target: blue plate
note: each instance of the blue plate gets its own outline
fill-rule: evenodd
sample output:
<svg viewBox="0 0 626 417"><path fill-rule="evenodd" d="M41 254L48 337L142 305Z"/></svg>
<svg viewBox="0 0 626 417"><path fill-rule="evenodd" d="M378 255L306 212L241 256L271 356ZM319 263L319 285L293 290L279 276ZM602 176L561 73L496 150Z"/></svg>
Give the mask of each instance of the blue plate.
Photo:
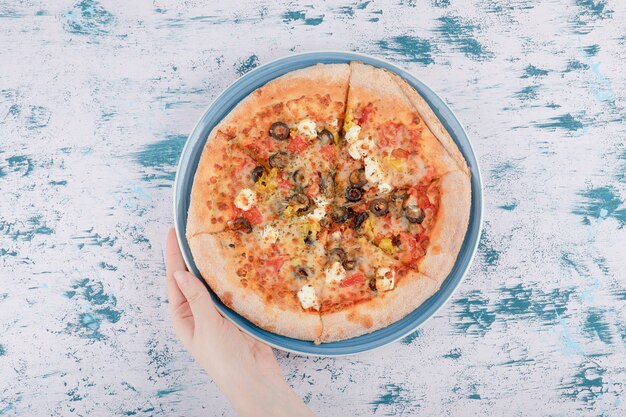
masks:
<svg viewBox="0 0 626 417"><path fill-rule="evenodd" d="M394 72L406 80L421 94L450 133L462 152L471 169L472 201L469 225L461 250L454 267L438 292L403 319L375 332L347 340L316 345L311 342L286 337L263 330L225 306L212 291L211 295L219 311L243 331L267 344L279 349L299 354L322 356L335 356L353 354L368 351L396 341L415 331L423 323L437 312L451 296L462 280L470 265L476 251L482 225L482 184L478 164L471 145L464 129L453 112L435 92L408 72L386 61L366 55L350 52L326 51L304 53L281 58L254 69L236 81L215 99L198 122L189 136L180 158L176 178L174 194L174 216L177 235L185 261L190 271L200 277L185 236L188 209L193 180L203 147L210 131L241 100L257 88L288 72L320 63L347 63L355 60Z"/></svg>

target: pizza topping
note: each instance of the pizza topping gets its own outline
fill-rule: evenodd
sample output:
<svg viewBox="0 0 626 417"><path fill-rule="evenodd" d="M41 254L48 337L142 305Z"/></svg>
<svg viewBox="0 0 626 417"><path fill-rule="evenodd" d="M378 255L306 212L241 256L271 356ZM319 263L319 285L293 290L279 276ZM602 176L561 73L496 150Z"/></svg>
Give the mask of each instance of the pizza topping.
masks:
<svg viewBox="0 0 626 417"><path fill-rule="evenodd" d="M350 208L339 206L334 206L331 212L331 218L334 223L341 224L346 222L350 218L354 215L354 211Z"/></svg>
<svg viewBox="0 0 626 417"><path fill-rule="evenodd" d="M297 296L301 304L303 309L307 309L312 308L319 311L320 306L314 287L309 284L305 285L298 291Z"/></svg>
<svg viewBox="0 0 626 417"><path fill-rule="evenodd" d="M377 291L388 291L394 289L395 279L395 272L391 269L387 267L382 267L377 269L376 274L376 281L375 283Z"/></svg>
<svg viewBox="0 0 626 417"><path fill-rule="evenodd" d="M262 223L263 219L261 213L258 208L254 207L249 210L244 212L243 211L242 217L249 221L251 225L257 225Z"/></svg>
<svg viewBox="0 0 626 417"><path fill-rule="evenodd" d="M364 138L359 138L361 127L357 125L353 125L345 134L345 139L348 145L348 152L353 159L358 160L366 156L374 148L374 144L370 137Z"/></svg>
<svg viewBox="0 0 626 417"><path fill-rule="evenodd" d="M405 216L410 223L418 224L422 223L425 217L424 211L418 207L414 205L408 205L405 209Z"/></svg>
<svg viewBox="0 0 626 417"><path fill-rule="evenodd" d="M324 197L320 196L314 199L315 202L317 207L309 214L308 213L308 217L318 221L322 220L322 219L326 214L326 207L328 206L329 202Z"/></svg>
<svg viewBox="0 0 626 417"><path fill-rule="evenodd" d="M355 229L359 229L363 223L369 216L370 215L366 212L361 212L356 216L354 226Z"/></svg>
<svg viewBox="0 0 626 417"><path fill-rule="evenodd" d="M353 143L359 139L359 135L361 130L361 127L357 125L352 125L346 132L344 137L347 142L349 143Z"/></svg>
<svg viewBox="0 0 626 417"><path fill-rule="evenodd" d="M346 259L342 264L344 268L346 271L351 270L353 270L356 266L357 263L355 259Z"/></svg>
<svg viewBox="0 0 626 417"><path fill-rule="evenodd" d="M391 191L392 189L391 185L384 183L380 182L377 187L379 192L385 194Z"/></svg>
<svg viewBox="0 0 626 417"><path fill-rule="evenodd" d="M278 232L275 228L270 225L266 225L263 230L261 237L264 244L266 245L270 245L276 242L278 238L279 237Z"/></svg>
<svg viewBox="0 0 626 417"><path fill-rule="evenodd" d="M280 151L273 154L269 157L269 165L274 168L280 169L284 169L287 165L288 163L288 157L287 153L283 151Z"/></svg>
<svg viewBox="0 0 626 417"><path fill-rule="evenodd" d="M290 152L299 154L301 153L308 148L309 145L305 139L301 136L297 136L292 140L290 142L286 147Z"/></svg>
<svg viewBox="0 0 626 417"><path fill-rule="evenodd" d="M335 182L334 178L335 176L334 172L327 172L321 173L320 182L320 188L323 194L327 198L333 198L335 191Z"/></svg>
<svg viewBox="0 0 626 417"><path fill-rule="evenodd" d="M303 170L299 169L295 171L294 171L292 175L292 178L294 182L298 187L302 188L306 186L306 176Z"/></svg>
<svg viewBox="0 0 626 417"><path fill-rule="evenodd" d="M309 273L307 269L305 267L301 266L297 266L294 270L294 277L297 279L307 279L309 275Z"/></svg>
<svg viewBox="0 0 626 417"><path fill-rule="evenodd" d="M251 178L254 183L258 182L263 176L265 173L265 168L262 166L257 166L252 170L251 174Z"/></svg>
<svg viewBox="0 0 626 417"><path fill-rule="evenodd" d="M330 266L326 269L325 274L326 280L326 284L330 284L339 283L346 277L346 272L341 262L335 261L330 264Z"/></svg>
<svg viewBox="0 0 626 417"><path fill-rule="evenodd" d="M276 122L271 125L270 130L270 134L274 139L282 141L287 139L289 137L290 131L288 125L282 122Z"/></svg>
<svg viewBox="0 0 626 417"><path fill-rule="evenodd" d="M408 195L408 187L401 187L393 190L390 195L390 199L393 200L402 200L402 201L406 199Z"/></svg>
<svg viewBox="0 0 626 417"><path fill-rule="evenodd" d="M317 133L316 129L317 129L315 122L309 119L304 119L297 124L296 128L298 132L303 136L308 137L306 138L312 139L317 137Z"/></svg>
<svg viewBox="0 0 626 417"><path fill-rule="evenodd" d="M365 176L365 169L363 168L359 168L361 169L356 169L351 172L349 176L349 183L356 187L363 187L366 183L367 185L367 179Z"/></svg>
<svg viewBox="0 0 626 417"><path fill-rule="evenodd" d="M362 199L363 193L362 189L359 188L355 186L346 189L345 194L346 199L351 202L356 202Z"/></svg>
<svg viewBox="0 0 626 417"><path fill-rule="evenodd" d="M384 238L382 239L381 239L378 245L378 247L386 253L388 254L392 254L393 252L393 244L392 239L388 238Z"/></svg>
<svg viewBox="0 0 626 417"><path fill-rule="evenodd" d="M318 134L317 138L321 141L322 144L333 144L334 142L334 137L333 133L326 129L324 129Z"/></svg>
<svg viewBox="0 0 626 417"><path fill-rule="evenodd" d="M256 197L255 192L247 188L243 188L235 198L234 203L236 207L244 211L250 210L256 202Z"/></svg>
<svg viewBox="0 0 626 417"><path fill-rule="evenodd" d="M311 200L306 194L300 193L296 193L298 194L293 195L289 200L287 209L285 211L288 215L291 214L301 215L307 213L310 209L312 205Z"/></svg>
<svg viewBox="0 0 626 417"><path fill-rule="evenodd" d="M377 199L372 200L369 206L370 211L375 215L379 217L384 215L388 213L388 204L386 200L382 198L375 198Z"/></svg>
<svg viewBox="0 0 626 417"><path fill-rule="evenodd" d="M362 273L356 273L352 275L343 280L340 285L342 287L347 287L355 285L362 284L363 283L365 279L365 275Z"/></svg>
<svg viewBox="0 0 626 417"><path fill-rule="evenodd" d="M244 218L240 217L236 219L233 222L232 226L233 230L240 231L246 233L251 233L252 231L252 226L250 222Z"/></svg>
<svg viewBox="0 0 626 417"><path fill-rule="evenodd" d="M365 157L364 160L365 167L364 171L366 179L370 182L375 183L382 183L385 177L385 173L384 172L377 161L373 158L369 157Z"/></svg>
<svg viewBox="0 0 626 417"><path fill-rule="evenodd" d="M346 252L341 248L334 248L328 252L328 256L329 260L330 263L339 262L343 264L346 261L347 257Z"/></svg>

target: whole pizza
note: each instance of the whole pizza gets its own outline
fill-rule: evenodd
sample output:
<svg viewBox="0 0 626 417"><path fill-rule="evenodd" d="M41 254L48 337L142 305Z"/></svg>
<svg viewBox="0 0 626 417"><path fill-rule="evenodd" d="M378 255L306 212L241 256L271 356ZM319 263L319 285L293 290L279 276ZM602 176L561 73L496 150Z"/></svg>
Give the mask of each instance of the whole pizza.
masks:
<svg viewBox="0 0 626 417"><path fill-rule="evenodd" d="M346 64L320 64L288 73L259 88L237 105L210 133L199 162L192 189L186 234L195 262L207 283L226 305L263 329L285 336L322 343L349 338L377 330L403 318L435 293L452 269L466 233L470 211L470 172L459 149L423 98L403 79L388 71L357 62Z"/></svg>

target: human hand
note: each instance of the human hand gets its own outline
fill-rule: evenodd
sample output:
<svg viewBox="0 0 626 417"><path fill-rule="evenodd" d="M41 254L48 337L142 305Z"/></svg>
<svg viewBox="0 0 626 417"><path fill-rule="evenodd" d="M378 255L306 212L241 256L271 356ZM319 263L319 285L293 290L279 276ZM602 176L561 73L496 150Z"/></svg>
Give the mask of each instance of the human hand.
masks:
<svg viewBox="0 0 626 417"><path fill-rule="evenodd" d="M200 280L187 271L178 243L175 231L172 227L168 233L166 244L166 268L168 297L174 330L183 345L201 365L229 399L237 413L242 416L310 416L314 415L288 385L283 378L281 370L270 347L243 333L230 322L223 318L215 308L209 293Z"/></svg>

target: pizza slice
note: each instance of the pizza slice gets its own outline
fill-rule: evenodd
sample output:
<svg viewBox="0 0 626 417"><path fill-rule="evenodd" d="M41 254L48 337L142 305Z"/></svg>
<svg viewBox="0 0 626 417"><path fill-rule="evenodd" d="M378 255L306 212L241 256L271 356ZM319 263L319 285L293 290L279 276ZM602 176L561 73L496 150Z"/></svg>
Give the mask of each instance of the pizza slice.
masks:
<svg viewBox="0 0 626 417"><path fill-rule="evenodd" d="M270 214L270 206L258 204L255 187L255 179L257 175L258 163L240 148L233 146L226 135L217 130L212 132L207 141L203 150L194 179L187 224L186 235L190 238L202 233L213 233L229 229L249 229L263 222Z"/></svg>
<svg viewBox="0 0 626 417"><path fill-rule="evenodd" d="M188 239L196 263L203 277L225 305L237 312L255 324L267 330L291 337L308 340L316 340L321 333L321 323L319 313L325 263L325 234L318 231L307 218L273 221L251 231L231 230L213 234L201 234Z"/></svg>
<svg viewBox="0 0 626 417"><path fill-rule="evenodd" d="M344 339L371 332L386 326L400 319L414 309L416 304L411 304L416 300L423 302L436 292L438 287L436 281L398 262L373 245L351 228L342 228L329 233L327 243L327 263L320 311L322 322L322 333L318 341L324 342Z"/></svg>
<svg viewBox="0 0 626 417"><path fill-rule="evenodd" d="M338 160L345 161L336 174L339 212L345 209L354 216L357 231L388 254L408 266L425 273L441 283L450 271L462 243L468 220L471 188L468 168L460 152L449 135L420 95L401 78L385 70L354 62L351 64L350 87L344 124L344 138L340 143ZM441 225L446 225L445 234L440 234Z"/></svg>
<svg viewBox="0 0 626 417"><path fill-rule="evenodd" d="M333 156L333 147L343 123L350 70L349 64L320 64L291 72L276 79L259 88L235 107L217 127L235 142L263 160L277 159L278 164L283 164L283 159L316 157L321 165L328 164ZM321 153L324 157L317 158Z"/></svg>

